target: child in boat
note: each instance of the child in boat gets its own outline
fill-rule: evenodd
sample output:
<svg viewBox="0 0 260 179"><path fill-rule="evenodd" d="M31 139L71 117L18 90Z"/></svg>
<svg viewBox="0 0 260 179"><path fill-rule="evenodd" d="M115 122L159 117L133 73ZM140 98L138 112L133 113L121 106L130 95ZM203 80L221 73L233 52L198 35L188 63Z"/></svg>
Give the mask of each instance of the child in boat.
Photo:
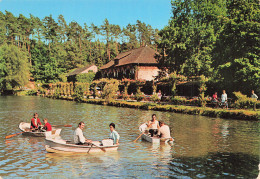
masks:
<svg viewBox="0 0 260 179"><path fill-rule="evenodd" d="M48 124L48 120L46 117L44 120L44 124L45 124L42 130L45 131L52 131L52 127L51 126L49 122Z"/></svg>
<svg viewBox="0 0 260 179"><path fill-rule="evenodd" d="M109 124L110 130L111 132L109 138L113 140L114 145L119 145L119 139L120 137L117 131L115 131L115 125L116 124L113 123Z"/></svg>

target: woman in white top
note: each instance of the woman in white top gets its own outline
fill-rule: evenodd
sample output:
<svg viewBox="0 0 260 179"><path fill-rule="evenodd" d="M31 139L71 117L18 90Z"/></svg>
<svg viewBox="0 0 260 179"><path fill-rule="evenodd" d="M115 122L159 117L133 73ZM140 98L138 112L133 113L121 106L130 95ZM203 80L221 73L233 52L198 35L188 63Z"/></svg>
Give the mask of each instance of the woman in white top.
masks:
<svg viewBox="0 0 260 179"><path fill-rule="evenodd" d="M154 113L152 116L152 120L148 121L148 123L147 127L149 128L149 132L151 135L152 138L154 134L155 136L158 132L159 127L160 129L159 123L156 119L156 115Z"/></svg>

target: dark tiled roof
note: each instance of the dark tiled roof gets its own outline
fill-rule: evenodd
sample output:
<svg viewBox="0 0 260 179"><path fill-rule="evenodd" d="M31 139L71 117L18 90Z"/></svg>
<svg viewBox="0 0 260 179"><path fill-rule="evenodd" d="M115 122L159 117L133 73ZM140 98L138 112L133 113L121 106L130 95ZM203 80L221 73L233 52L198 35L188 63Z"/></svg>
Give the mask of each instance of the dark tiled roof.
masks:
<svg viewBox="0 0 260 179"><path fill-rule="evenodd" d="M92 63L92 65L88 65L84 67L80 68L78 68L67 75L68 76L78 75L79 74L89 68L95 65L93 65Z"/></svg>
<svg viewBox="0 0 260 179"><path fill-rule="evenodd" d="M125 52L119 54L115 59L115 60L119 60L119 63L116 65L114 65L114 60L111 61L101 67L101 71L103 69L111 68L109 67L115 66L113 67L121 66L129 64L157 64L157 60L155 59L155 55L157 52L153 49L147 46L143 47L141 47L137 49L135 49Z"/></svg>

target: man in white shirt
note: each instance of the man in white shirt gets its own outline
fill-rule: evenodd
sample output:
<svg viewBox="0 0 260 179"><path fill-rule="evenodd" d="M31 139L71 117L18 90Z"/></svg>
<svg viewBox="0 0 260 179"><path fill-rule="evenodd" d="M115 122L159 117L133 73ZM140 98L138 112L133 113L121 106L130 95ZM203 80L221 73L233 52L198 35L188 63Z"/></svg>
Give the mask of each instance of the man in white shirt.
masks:
<svg viewBox="0 0 260 179"><path fill-rule="evenodd" d="M84 122L81 121L78 125L78 127L74 132L74 143L78 145L82 145L86 143L90 143L93 141L86 139L83 135L82 129L83 130L85 125Z"/></svg>
<svg viewBox="0 0 260 179"><path fill-rule="evenodd" d="M164 125L166 124L162 121L160 121L160 127L158 131L158 136L159 134L160 138L171 138L169 126L168 125Z"/></svg>

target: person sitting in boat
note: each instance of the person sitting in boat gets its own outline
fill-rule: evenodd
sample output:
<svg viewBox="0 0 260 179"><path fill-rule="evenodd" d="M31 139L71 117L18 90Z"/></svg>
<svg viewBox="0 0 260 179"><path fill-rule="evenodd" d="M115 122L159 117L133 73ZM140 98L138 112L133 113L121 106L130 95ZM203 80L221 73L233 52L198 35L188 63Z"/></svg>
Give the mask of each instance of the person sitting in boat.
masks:
<svg viewBox="0 0 260 179"><path fill-rule="evenodd" d="M34 113L34 116L31 120L31 127L30 127L32 131L38 130L41 125L42 125L40 119L38 118L38 114L36 113Z"/></svg>
<svg viewBox="0 0 260 179"><path fill-rule="evenodd" d="M170 129L168 125L167 125L162 121L160 121L160 127L158 131L158 136L161 138L172 138L170 134Z"/></svg>
<svg viewBox="0 0 260 179"><path fill-rule="evenodd" d="M147 127L149 128L149 133L151 134L151 138L152 137L158 133L158 129L160 128L159 123L156 119L156 115L154 113L152 116L152 120L148 121L148 123Z"/></svg>
<svg viewBox="0 0 260 179"><path fill-rule="evenodd" d="M83 135L82 129L83 130L85 125L84 122L81 121L78 125L78 127L74 132L74 143L77 145L82 145L86 143L90 143L93 141L86 139Z"/></svg>
<svg viewBox="0 0 260 179"><path fill-rule="evenodd" d="M115 124L114 123L110 123L109 125L111 133L110 134L109 138L113 140L113 144L115 145L119 145L119 139L120 137L117 131L115 131Z"/></svg>
<svg viewBox="0 0 260 179"><path fill-rule="evenodd" d="M52 127L48 121L48 120L46 117L44 120L44 124L45 124L42 130L45 131L52 131Z"/></svg>

